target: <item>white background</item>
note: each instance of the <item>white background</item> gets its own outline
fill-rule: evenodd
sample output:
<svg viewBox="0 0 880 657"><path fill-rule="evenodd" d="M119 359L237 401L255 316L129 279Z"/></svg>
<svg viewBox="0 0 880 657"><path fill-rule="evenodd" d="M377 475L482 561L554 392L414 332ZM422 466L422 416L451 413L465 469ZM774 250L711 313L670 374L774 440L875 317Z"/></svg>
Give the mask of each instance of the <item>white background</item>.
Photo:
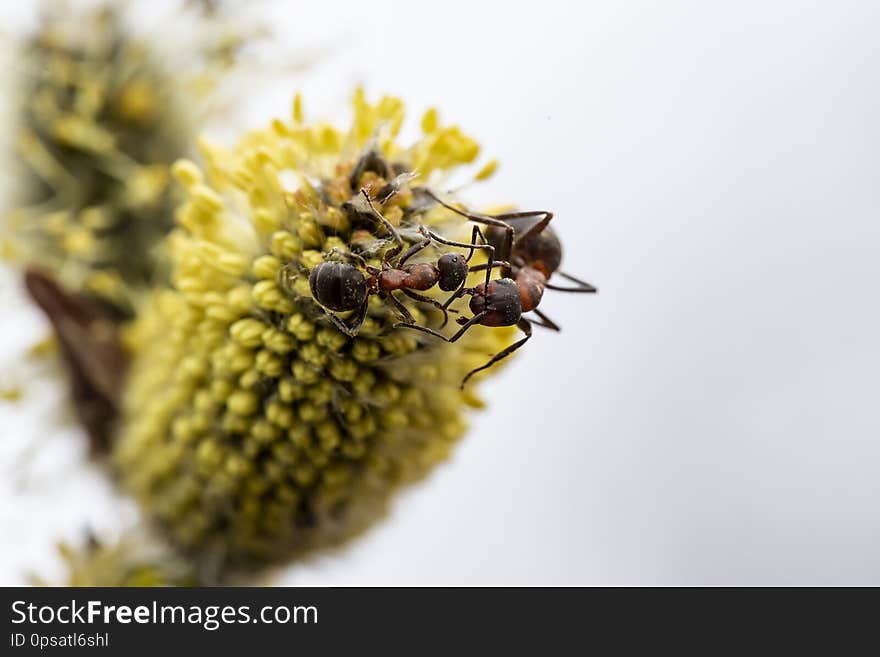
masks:
<svg viewBox="0 0 880 657"><path fill-rule="evenodd" d="M565 328L561 336L541 331L511 366L483 389L491 408L478 416L452 461L398 499L391 518L346 550L289 567L280 581L291 584L880 584L880 346L880 220L880 91L876 80L880 46L880 4L868 2L380 2L280 2L273 12L287 48L308 45L321 53L312 71L268 90L248 111L251 123L286 110L294 87L304 89L308 114L345 118L351 86L362 82L372 96L388 91L405 97L415 119L431 103L482 141L485 153L503 162L497 177L469 193L474 202L516 201L521 207L549 207L566 248L565 267L601 287L596 297L548 293L541 307ZM0 584L20 582L25 567L52 571L51 540L76 537L86 518L99 527L115 527L132 512L112 502L101 476L85 467L74 430L60 432L48 412L63 397L56 388L30 386L25 406L0 405L3 468L29 472L26 490L15 494L11 474L0 485ZM5 287L1 322L4 377L15 376L15 355L39 331L40 319ZM25 471L18 461L23 441L38 440L40 454Z"/></svg>

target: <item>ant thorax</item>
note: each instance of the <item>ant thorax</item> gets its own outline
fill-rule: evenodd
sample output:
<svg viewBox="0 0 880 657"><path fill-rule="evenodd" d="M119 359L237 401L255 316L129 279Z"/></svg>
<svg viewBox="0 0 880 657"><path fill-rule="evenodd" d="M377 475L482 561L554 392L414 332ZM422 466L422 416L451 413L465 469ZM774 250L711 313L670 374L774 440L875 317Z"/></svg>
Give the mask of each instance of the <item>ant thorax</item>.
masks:
<svg viewBox="0 0 880 657"><path fill-rule="evenodd" d="M516 282L519 292L520 304L523 312L527 312L533 310L538 307L543 296L547 280L547 276L539 269L535 267L521 267L516 274Z"/></svg>
<svg viewBox="0 0 880 657"><path fill-rule="evenodd" d="M405 270L392 268L390 267L382 270L376 277L377 289L383 291L389 291L398 290L402 288L407 280L408 274Z"/></svg>

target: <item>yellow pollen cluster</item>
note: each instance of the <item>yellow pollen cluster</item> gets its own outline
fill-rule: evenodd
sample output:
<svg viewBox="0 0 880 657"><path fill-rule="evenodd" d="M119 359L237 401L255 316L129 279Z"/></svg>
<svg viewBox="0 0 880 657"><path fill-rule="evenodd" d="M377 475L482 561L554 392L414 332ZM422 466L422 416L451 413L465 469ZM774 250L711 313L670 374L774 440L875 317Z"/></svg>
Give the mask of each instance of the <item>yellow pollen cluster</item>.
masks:
<svg viewBox="0 0 880 657"><path fill-rule="evenodd" d="M134 315L141 290L166 281L159 245L173 226L173 210L180 198L173 193L170 165L193 151L196 133L192 117L198 101L186 85L185 75L168 64L156 45L135 35L126 22L126 8L122 3L107 2L90 9L48 4L39 28L17 46L18 69L10 99L15 108L15 151L9 158L15 166L13 209L1 212L5 257L46 270L68 289L99 300L121 318ZM195 45L184 67L216 67Z"/></svg>
<svg viewBox="0 0 880 657"><path fill-rule="evenodd" d="M85 545L77 546L62 542L56 547L66 569L63 582L49 582L37 576L30 578L35 585L46 586L105 587L136 587L191 586L198 584L198 576L188 563L151 542L148 537L132 534L113 542L102 541L90 535Z"/></svg>

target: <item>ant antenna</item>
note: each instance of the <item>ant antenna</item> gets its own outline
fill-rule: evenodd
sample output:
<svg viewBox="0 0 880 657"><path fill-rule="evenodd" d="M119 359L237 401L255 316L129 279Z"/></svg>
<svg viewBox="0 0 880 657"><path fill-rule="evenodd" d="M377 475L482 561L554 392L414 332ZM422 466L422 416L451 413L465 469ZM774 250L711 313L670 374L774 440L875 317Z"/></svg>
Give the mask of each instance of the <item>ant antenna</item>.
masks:
<svg viewBox="0 0 880 657"><path fill-rule="evenodd" d="M366 201L372 214L376 217L386 230L391 235L397 245L386 254L386 259L390 259L402 251L404 247L404 243L399 233L395 228L375 207L369 194L366 189L362 188L360 193Z"/></svg>

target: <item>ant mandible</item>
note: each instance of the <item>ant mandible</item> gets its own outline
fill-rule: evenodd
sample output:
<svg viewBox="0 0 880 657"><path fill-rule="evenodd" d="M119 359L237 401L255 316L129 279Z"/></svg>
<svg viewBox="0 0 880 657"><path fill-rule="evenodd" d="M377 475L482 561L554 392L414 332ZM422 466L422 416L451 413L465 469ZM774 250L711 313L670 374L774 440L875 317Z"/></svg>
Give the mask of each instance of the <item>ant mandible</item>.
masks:
<svg viewBox="0 0 880 657"><path fill-rule="evenodd" d="M381 269L368 265L362 256L338 249L330 251L358 264L360 268L348 262L330 261L321 263L310 271L309 284L313 297L323 308L338 312L357 311L352 322L348 324L331 312L327 313L336 327L350 337L356 337L366 317L369 295L374 294L387 301L403 319L405 326L416 326L414 318L404 304L394 296L394 291L400 291L416 301L431 304L443 312L445 325L448 321L447 306L414 291L426 291L439 283L439 289L447 292L459 289L464 285L469 271L469 262L476 248L485 249L491 254L495 249L489 244L475 244L476 232L470 244L447 240L423 226L419 227L422 239L404 251L404 242L399 232L375 207L367 191L362 188L361 195L351 202L354 210L372 215L390 235L395 245L386 251ZM424 263L405 264L411 257L429 246L432 242L471 249L467 258L458 253L448 253L441 256L436 264Z"/></svg>
<svg viewBox="0 0 880 657"><path fill-rule="evenodd" d="M558 332L561 328L537 308L546 289L584 293L596 293L597 287L558 270L562 256L561 242L549 225L553 216L552 212L540 210L489 215L462 210L445 202L430 190L423 187L423 192L442 206L474 222L488 225L485 238L475 226L474 241L478 235L493 247L492 256L498 251L499 259L469 268L469 271L487 270L487 281L472 288L466 288L464 282L443 306L448 307L454 300L465 295L470 295L469 308L474 315L470 319L458 318L461 329L449 338L432 329L412 324L397 324L425 332L450 342L456 342L473 325L496 327L516 325L523 333L524 337L493 356L487 363L470 371L461 382L462 389L473 375L491 366L516 351L532 337L532 323ZM547 282L554 272L576 284L576 287L558 287ZM488 275L493 267L502 267L502 278L490 280ZM523 317L523 313L533 311L540 321ZM525 222L536 219L530 225Z"/></svg>

